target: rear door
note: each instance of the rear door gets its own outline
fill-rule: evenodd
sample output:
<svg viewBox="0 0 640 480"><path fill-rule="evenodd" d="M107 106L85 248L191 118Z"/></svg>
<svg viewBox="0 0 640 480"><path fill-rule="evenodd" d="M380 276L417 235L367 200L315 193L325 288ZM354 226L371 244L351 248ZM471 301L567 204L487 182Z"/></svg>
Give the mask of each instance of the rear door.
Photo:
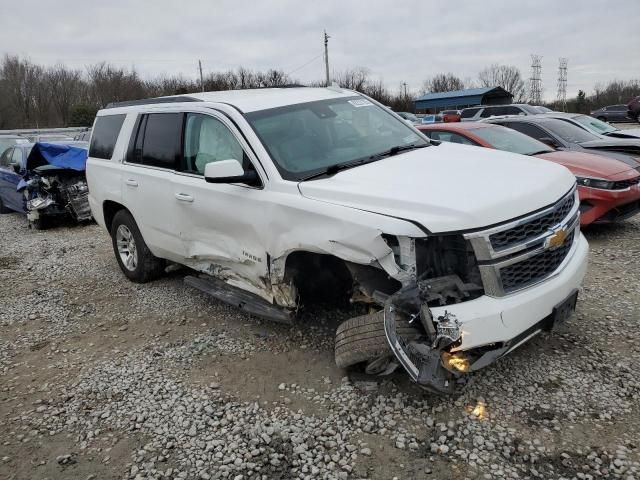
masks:
<svg viewBox="0 0 640 480"><path fill-rule="evenodd" d="M242 164L244 171L255 170L256 160L235 126L222 115L214 112L207 114L194 112L185 114L184 147L180 171L174 175L173 191L181 240L186 264L194 268L222 278L230 284L264 295L269 262L265 242L266 233L262 225L256 222L260 209L265 208L262 186L249 186L245 184L215 184L206 182L203 175L206 164L226 160L235 160Z"/></svg>
<svg viewBox="0 0 640 480"><path fill-rule="evenodd" d="M122 166L122 195L125 204L131 212L139 228L146 243L154 255L180 262L182 249L177 222L177 207L172 184L173 176L181 157L182 128L184 113L164 112L162 113L146 113L139 115L133 132L125 161Z"/></svg>
<svg viewBox="0 0 640 480"><path fill-rule="evenodd" d="M628 120L627 114L628 110L626 105L617 105L610 107L610 117L609 117L611 121L623 122Z"/></svg>

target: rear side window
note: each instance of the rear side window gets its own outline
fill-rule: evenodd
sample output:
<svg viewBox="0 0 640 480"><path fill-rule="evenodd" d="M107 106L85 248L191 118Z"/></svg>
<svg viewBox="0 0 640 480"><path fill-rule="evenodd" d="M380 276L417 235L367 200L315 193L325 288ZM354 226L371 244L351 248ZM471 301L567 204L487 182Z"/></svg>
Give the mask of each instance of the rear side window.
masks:
<svg viewBox="0 0 640 480"><path fill-rule="evenodd" d="M539 140L546 137L551 137L545 131L534 125L522 122L512 122L510 123L504 123L503 125L525 134L535 139Z"/></svg>
<svg viewBox="0 0 640 480"><path fill-rule="evenodd" d="M518 107L512 106L505 106L507 107L503 107L503 115L518 115L522 113L524 113L522 109Z"/></svg>
<svg viewBox="0 0 640 480"><path fill-rule="evenodd" d="M144 131L141 148L141 164L162 168L175 169L181 156L181 138L183 118L183 113L159 113L146 115L146 122L141 123L139 137Z"/></svg>
<svg viewBox="0 0 640 480"><path fill-rule="evenodd" d="M469 109L464 109L461 114L461 118L470 118L474 116L480 109L481 108L473 108Z"/></svg>
<svg viewBox="0 0 640 480"><path fill-rule="evenodd" d="M114 151L115 145L125 118L124 114L116 115L101 116L97 118L93 132L89 153L90 157L106 159L111 159Z"/></svg>

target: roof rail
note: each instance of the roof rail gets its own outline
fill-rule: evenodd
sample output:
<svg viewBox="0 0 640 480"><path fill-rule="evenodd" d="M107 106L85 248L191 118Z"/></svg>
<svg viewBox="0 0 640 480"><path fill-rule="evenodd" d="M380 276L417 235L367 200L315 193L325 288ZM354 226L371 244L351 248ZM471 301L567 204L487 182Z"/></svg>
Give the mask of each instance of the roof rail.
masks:
<svg viewBox="0 0 640 480"><path fill-rule="evenodd" d="M108 104L105 108L113 108L130 106L154 104L171 103L196 102L202 101L201 100L193 97L187 96L181 95L183 96L176 96L160 97L145 99L134 100L118 102L112 102Z"/></svg>

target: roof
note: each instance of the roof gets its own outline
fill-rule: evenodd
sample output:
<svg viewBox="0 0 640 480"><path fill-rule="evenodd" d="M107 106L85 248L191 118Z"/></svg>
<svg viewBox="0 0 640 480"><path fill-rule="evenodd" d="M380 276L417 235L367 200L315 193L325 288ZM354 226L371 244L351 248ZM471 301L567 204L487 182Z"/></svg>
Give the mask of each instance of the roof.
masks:
<svg viewBox="0 0 640 480"><path fill-rule="evenodd" d="M485 87L481 88L466 89L446 92L429 93L417 98L416 101L433 100L448 98L452 98L472 96L483 95L493 90L502 87Z"/></svg>
<svg viewBox="0 0 640 480"><path fill-rule="evenodd" d="M415 126L420 130L436 130L459 131L474 130L480 128L495 127L496 125L486 123L476 122L468 121L470 122L449 122L445 123L425 124Z"/></svg>
<svg viewBox="0 0 640 480"><path fill-rule="evenodd" d="M113 104L110 108L130 107L144 105L163 103L201 102L230 104L244 113L316 101L352 97L359 94L351 90L341 89L336 87L320 88L295 87L293 88L275 88L232 90L196 93L185 95L161 97L118 104Z"/></svg>

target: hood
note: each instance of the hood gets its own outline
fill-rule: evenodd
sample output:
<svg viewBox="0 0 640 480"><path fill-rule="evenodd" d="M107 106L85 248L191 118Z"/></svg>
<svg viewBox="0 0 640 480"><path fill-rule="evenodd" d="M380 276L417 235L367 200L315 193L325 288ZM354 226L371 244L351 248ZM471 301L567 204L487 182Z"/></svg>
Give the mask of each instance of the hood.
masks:
<svg viewBox="0 0 640 480"><path fill-rule="evenodd" d="M36 143L27 158L26 167L26 171L31 171L40 166L47 165L51 165L62 168L83 171L86 169L86 162L88 153L86 149L78 147L61 144L43 143Z"/></svg>
<svg viewBox="0 0 640 480"><path fill-rule="evenodd" d="M554 203L574 186L575 178L567 169L540 159L496 150L443 142L439 145L420 149L340 172L333 176L299 183L299 191L307 198L414 221L434 233L476 229L510 220Z"/></svg>
<svg viewBox="0 0 640 480"><path fill-rule="evenodd" d="M619 138L636 139L640 139L640 128L636 128L632 129L617 130L604 135L606 137Z"/></svg>
<svg viewBox="0 0 640 480"><path fill-rule="evenodd" d="M591 149L602 149L633 154L640 154L640 139L607 137L601 135L600 139L580 143L580 147Z"/></svg>
<svg viewBox="0 0 640 480"><path fill-rule="evenodd" d="M593 177L606 179L619 180L615 176L622 173L633 172L636 177L639 173L624 162L615 158L576 151L556 151L537 155L535 156L557 163L566 167L575 175Z"/></svg>

